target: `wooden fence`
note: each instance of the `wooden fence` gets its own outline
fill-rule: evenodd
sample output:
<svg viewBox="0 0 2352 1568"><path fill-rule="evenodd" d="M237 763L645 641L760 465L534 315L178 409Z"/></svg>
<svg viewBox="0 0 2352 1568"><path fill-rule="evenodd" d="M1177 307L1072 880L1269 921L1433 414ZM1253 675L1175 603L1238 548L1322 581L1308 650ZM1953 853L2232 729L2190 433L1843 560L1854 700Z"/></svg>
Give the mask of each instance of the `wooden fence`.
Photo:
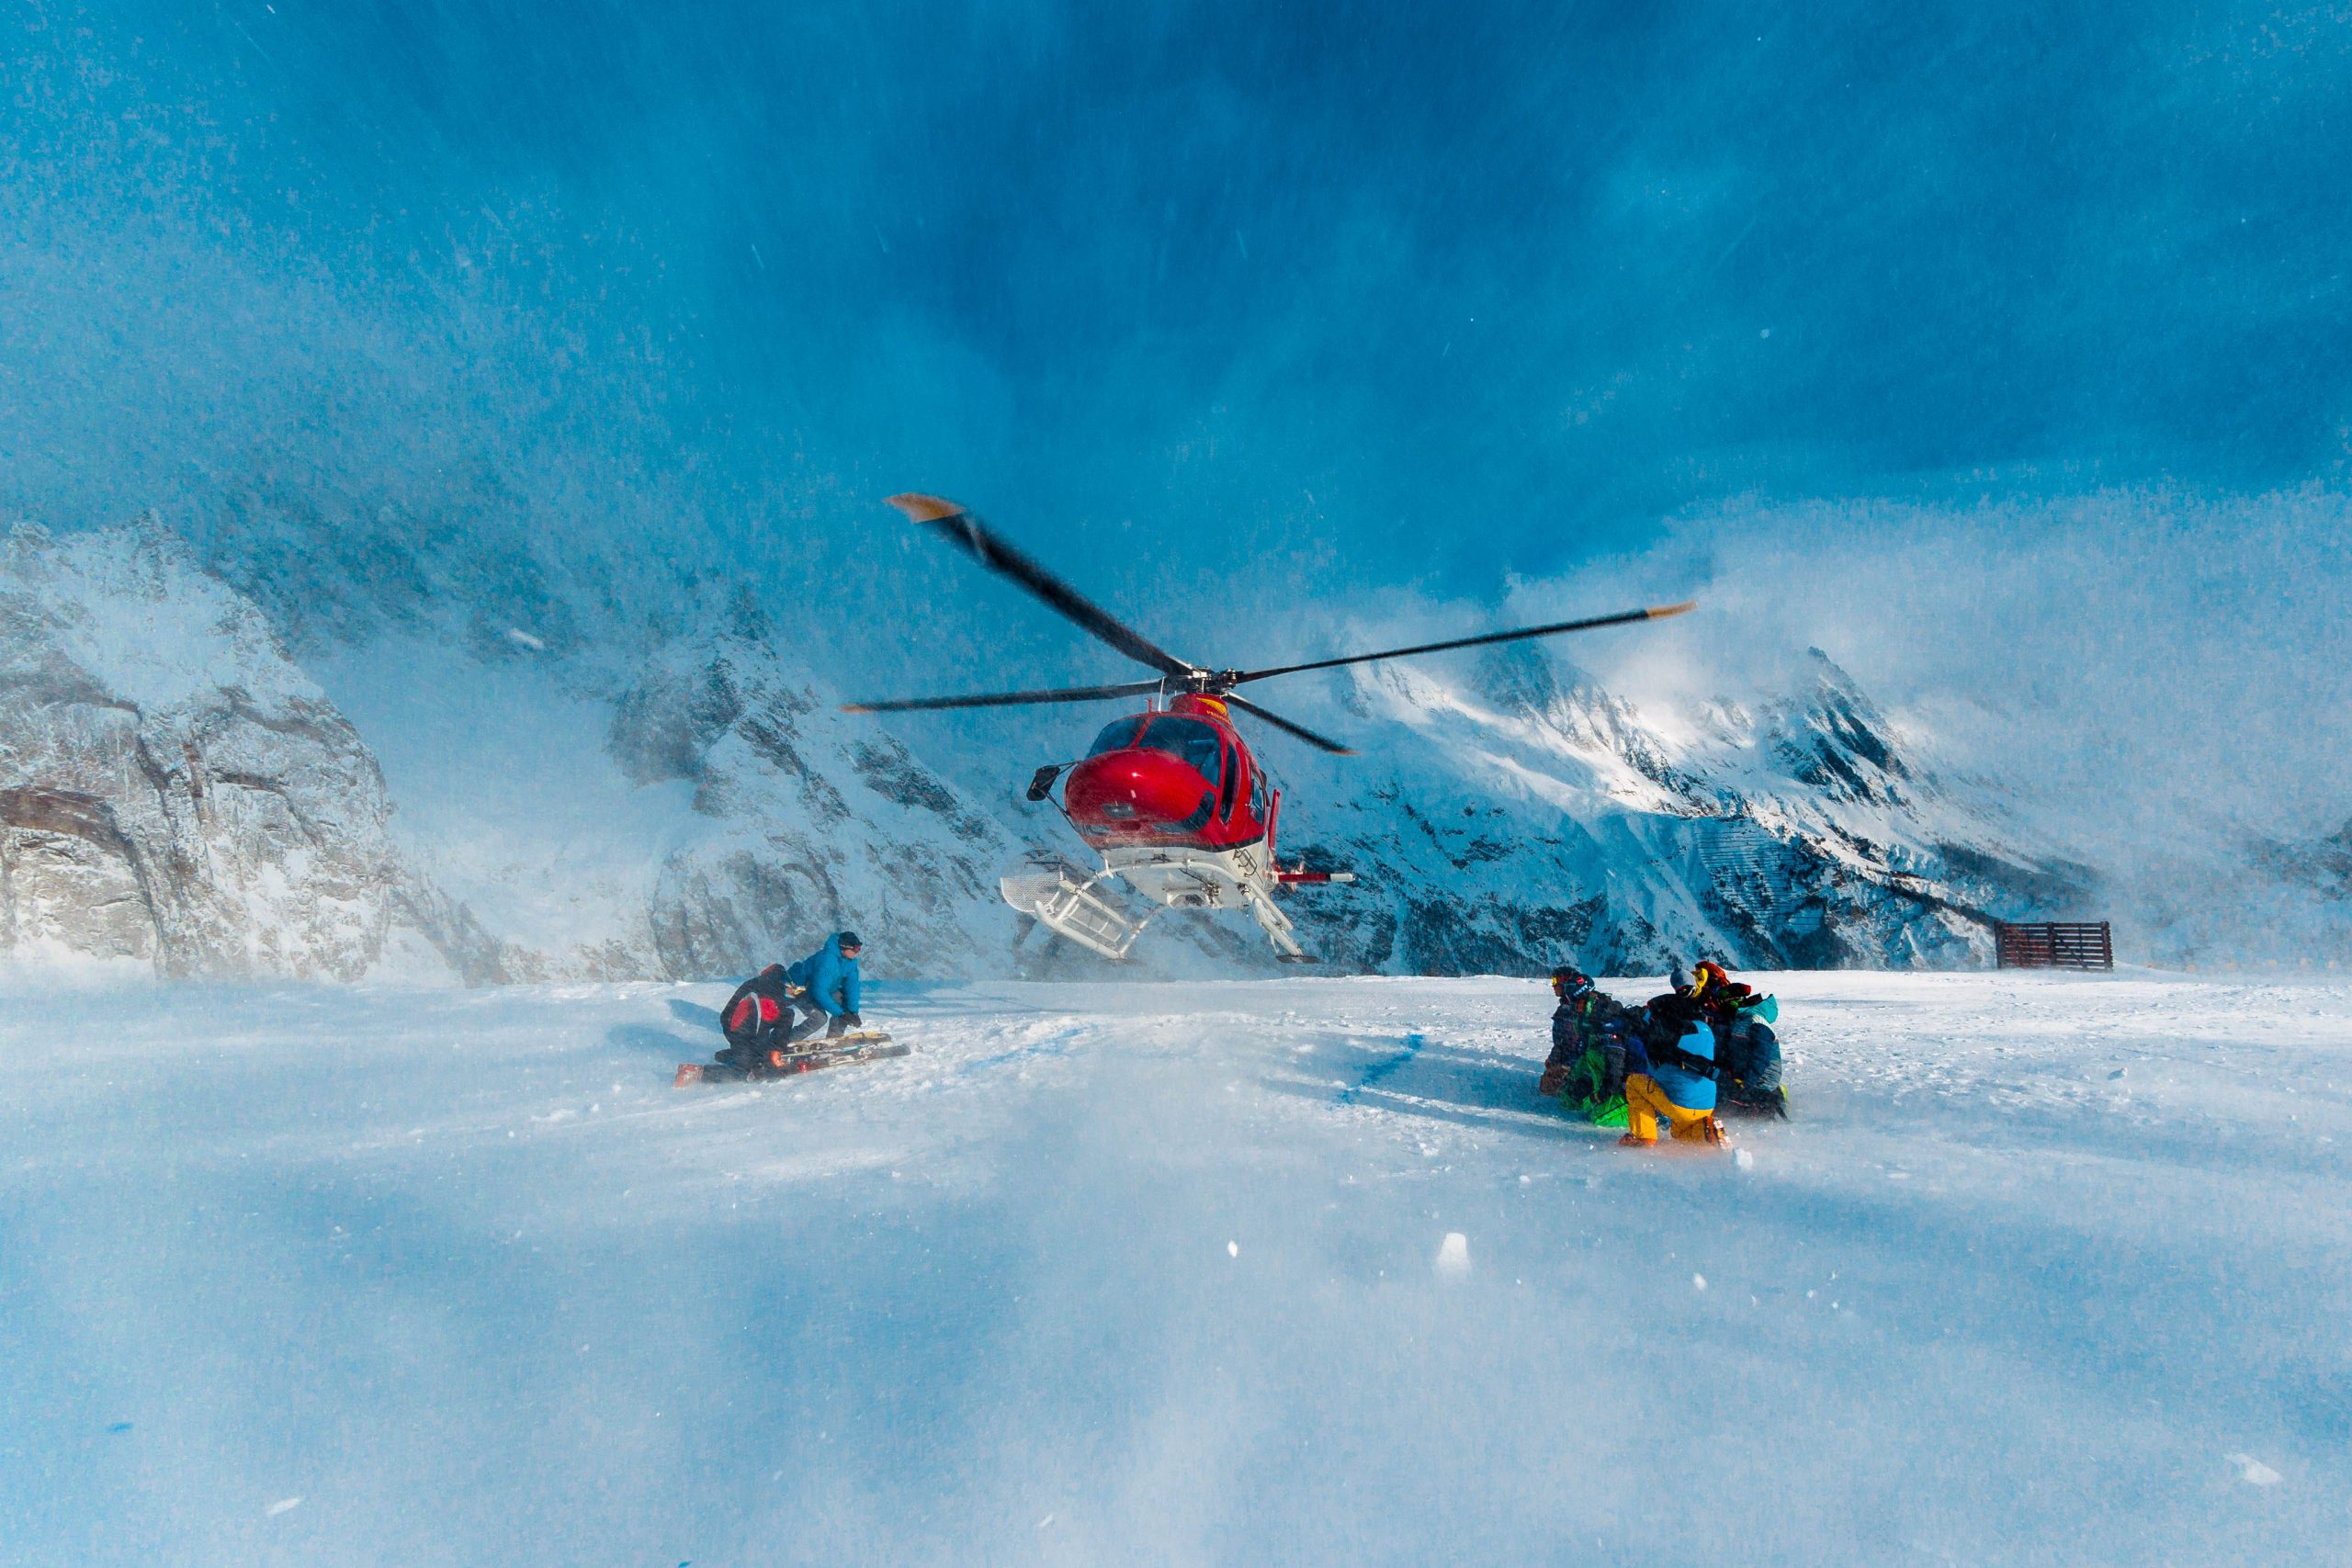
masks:
<svg viewBox="0 0 2352 1568"><path fill-rule="evenodd" d="M2002 968L2061 967L2086 970L2112 970L2114 965L2110 922L1995 923L1997 965Z"/></svg>

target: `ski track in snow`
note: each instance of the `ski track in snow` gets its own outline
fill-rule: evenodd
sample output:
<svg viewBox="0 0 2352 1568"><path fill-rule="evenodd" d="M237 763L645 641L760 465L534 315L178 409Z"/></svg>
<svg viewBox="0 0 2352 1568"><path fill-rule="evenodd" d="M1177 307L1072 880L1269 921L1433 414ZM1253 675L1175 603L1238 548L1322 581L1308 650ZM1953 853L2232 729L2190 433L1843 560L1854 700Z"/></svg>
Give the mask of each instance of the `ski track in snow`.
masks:
<svg viewBox="0 0 2352 1568"><path fill-rule="evenodd" d="M1632 1155L1532 1097L1551 1000L1534 982L1357 978L1163 986L877 986L867 1016L916 1045L913 1056L769 1085L673 1092L671 1067L708 1053L726 986L575 986L475 991L198 987L16 994L0 1010L0 1535L24 1562L1551 1562L1675 1551L1743 1562L2321 1561L2352 1519L2351 987L2127 976L1778 975L1795 1122L1734 1124L1746 1164L1698 1150Z"/></svg>

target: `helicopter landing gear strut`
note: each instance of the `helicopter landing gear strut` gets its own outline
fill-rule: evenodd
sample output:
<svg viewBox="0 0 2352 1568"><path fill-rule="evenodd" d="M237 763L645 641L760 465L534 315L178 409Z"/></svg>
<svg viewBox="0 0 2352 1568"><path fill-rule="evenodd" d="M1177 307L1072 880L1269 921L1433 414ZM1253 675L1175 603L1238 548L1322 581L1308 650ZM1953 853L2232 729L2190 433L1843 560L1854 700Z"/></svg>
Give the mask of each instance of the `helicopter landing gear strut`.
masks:
<svg viewBox="0 0 2352 1568"><path fill-rule="evenodd" d="M1312 964L1319 961L1305 953L1296 939L1293 923L1283 912L1276 907L1269 894L1255 880L1242 885L1249 900L1250 911L1272 942L1278 962L1289 964Z"/></svg>
<svg viewBox="0 0 2352 1568"><path fill-rule="evenodd" d="M1113 960L1123 960L1158 909L1139 919L1131 919L1094 890L1107 877L1125 877L1161 906L1199 909L1245 908L1269 938L1278 960L1290 964L1318 962L1301 948L1292 921L1273 901L1271 882L1247 864L1234 865L1224 856L1181 850L1123 856L1090 876L1063 863L1001 877L1000 891L1007 903L1076 944Z"/></svg>
<svg viewBox="0 0 2352 1568"><path fill-rule="evenodd" d="M1139 920L1130 920L1091 890L1107 872L1079 879L1062 867L1000 878L1001 894L1011 907L1033 916L1049 930L1113 961L1123 959L1158 910Z"/></svg>

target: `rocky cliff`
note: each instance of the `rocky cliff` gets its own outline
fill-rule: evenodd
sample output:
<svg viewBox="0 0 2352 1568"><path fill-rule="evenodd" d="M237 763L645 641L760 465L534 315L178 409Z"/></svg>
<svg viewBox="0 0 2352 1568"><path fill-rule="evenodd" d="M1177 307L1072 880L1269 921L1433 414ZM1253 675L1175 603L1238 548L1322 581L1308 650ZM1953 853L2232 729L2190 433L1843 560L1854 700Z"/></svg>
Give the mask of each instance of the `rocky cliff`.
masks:
<svg viewBox="0 0 2352 1568"><path fill-rule="evenodd" d="M185 547L160 527L150 524L60 541L34 525L15 528L0 558L0 951L16 957L139 960L164 974L363 976L383 961L407 886L387 828L393 807L370 750L315 683L290 662L255 606L194 565Z"/></svg>

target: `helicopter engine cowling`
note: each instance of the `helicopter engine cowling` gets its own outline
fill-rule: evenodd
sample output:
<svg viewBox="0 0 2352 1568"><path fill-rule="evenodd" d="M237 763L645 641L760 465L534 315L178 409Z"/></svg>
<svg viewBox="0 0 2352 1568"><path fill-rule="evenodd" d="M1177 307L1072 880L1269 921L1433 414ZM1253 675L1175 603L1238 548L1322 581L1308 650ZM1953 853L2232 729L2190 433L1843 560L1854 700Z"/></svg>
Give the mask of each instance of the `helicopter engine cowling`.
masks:
<svg viewBox="0 0 2352 1568"><path fill-rule="evenodd" d="M1138 837L1181 837L1200 832L1208 823L1216 808L1217 795L1207 778L1174 755L1144 748L1110 751L1086 759L1071 768L1064 786L1064 806L1071 819L1089 839L1101 842L1130 841Z"/></svg>

